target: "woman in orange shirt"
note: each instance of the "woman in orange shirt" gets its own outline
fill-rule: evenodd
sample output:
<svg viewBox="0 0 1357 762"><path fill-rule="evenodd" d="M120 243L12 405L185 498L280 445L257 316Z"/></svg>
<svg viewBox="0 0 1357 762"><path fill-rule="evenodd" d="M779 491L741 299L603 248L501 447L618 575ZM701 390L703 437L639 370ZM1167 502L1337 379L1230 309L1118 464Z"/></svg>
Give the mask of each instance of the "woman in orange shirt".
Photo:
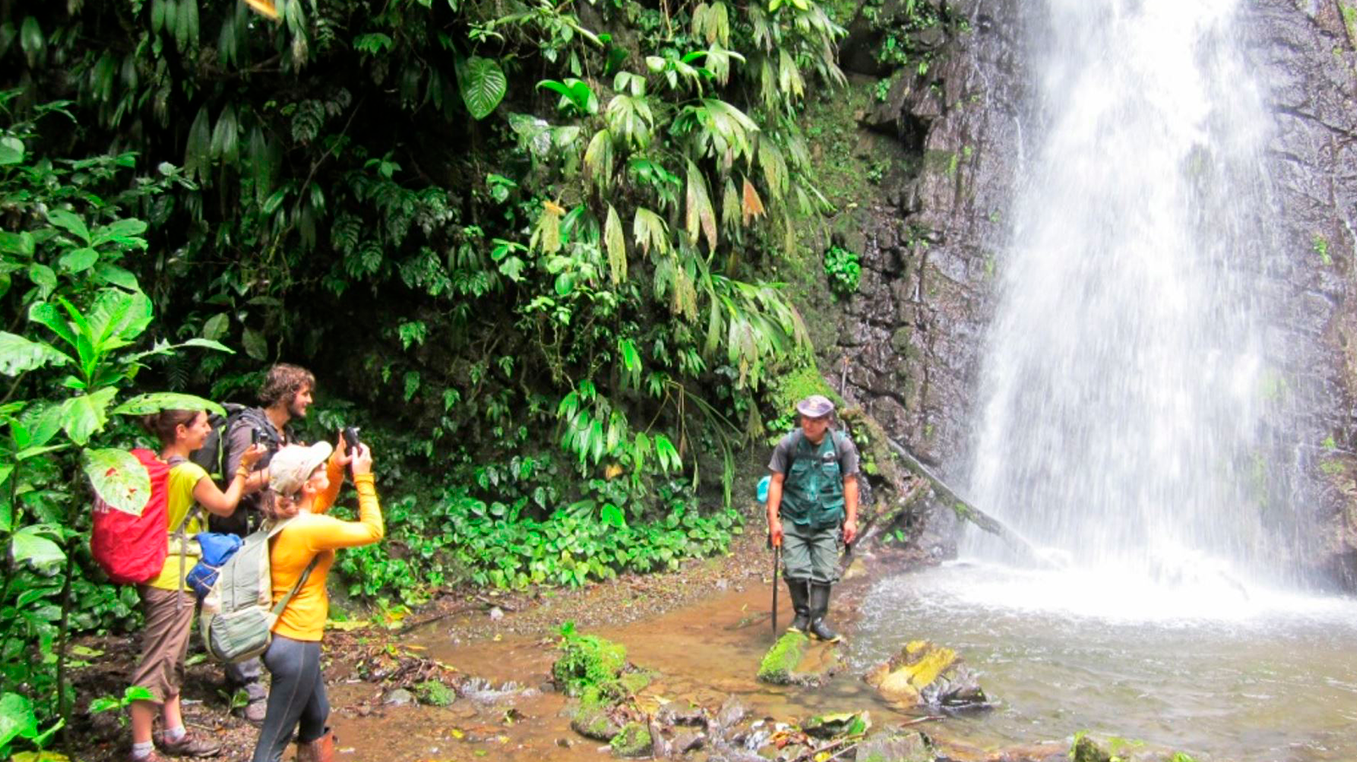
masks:
<svg viewBox="0 0 1357 762"><path fill-rule="evenodd" d="M278 762L297 728L298 749L297 762L332 762L335 740L327 725L329 706L320 667L322 633L329 613L326 580L337 549L377 543L384 535L384 526L371 471L372 455L367 445L359 445L351 456L342 449L335 453L329 443L322 442L311 446L289 445L278 450L269 465L272 502L264 507L267 521L287 524L271 541L270 558L274 602L282 600L300 579L304 580L278 618L264 661L272 676L266 713L252 762ZM323 514L332 505L342 480L344 464L350 464L358 496L360 520L345 521Z"/></svg>

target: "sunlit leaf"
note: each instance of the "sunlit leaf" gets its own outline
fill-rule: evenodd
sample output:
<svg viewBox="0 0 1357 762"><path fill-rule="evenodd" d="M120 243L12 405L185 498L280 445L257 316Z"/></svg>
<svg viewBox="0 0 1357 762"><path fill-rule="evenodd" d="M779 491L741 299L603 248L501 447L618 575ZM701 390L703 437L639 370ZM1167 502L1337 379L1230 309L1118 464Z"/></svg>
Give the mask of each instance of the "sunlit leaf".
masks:
<svg viewBox="0 0 1357 762"><path fill-rule="evenodd" d="M132 515L140 515L148 500L151 488L150 476L146 468L134 455L123 449L110 448L84 451L83 469L96 494L111 507Z"/></svg>
<svg viewBox="0 0 1357 762"><path fill-rule="evenodd" d="M41 573L49 574L55 572L66 559L66 555L57 543L42 535L52 533L52 527L41 525L29 525L14 533L12 537L11 552L12 561L16 564L28 564Z"/></svg>
<svg viewBox="0 0 1357 762"><path fill-rule="evenodd" d="M189 394L170 392L158 392L138 395L122 403L109 412L113 414L141 416L166 410L204 410L217 415L225 415L226 411L222 406L208 399Z"/></svg>
<svg viewBox="0 0 1357 762"><path fill-rule="evenodd" d="M63 404L63 428L72 441L82 447L94 433L102 430L107 421L108 408L118 391L114 388L104 388L92 393L68 398Z"/></svg>
<svg viewBox="0 0 1357 762"><path fill-rule="evenodd" d="M10 377L51 364L66 364L70 359L65 354L44 343L31 341L21 336L6 332L0 332L0 372Z"/></svg>

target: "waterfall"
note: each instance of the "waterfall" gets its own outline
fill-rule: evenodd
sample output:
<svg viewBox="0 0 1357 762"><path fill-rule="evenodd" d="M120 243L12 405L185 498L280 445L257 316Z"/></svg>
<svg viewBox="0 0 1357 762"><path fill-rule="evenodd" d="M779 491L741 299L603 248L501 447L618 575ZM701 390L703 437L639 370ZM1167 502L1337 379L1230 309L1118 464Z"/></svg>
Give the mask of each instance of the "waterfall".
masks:
<svg viewBox="0 0 1357 762"><path fill-rule="evenodd" d="M1037 78L1028 126L1029 158L1015 197L1011 247L1000 256L996 309L985 348L970 483L975 502L1075 568L1169 583L1190 582L1195 574L1242 580L1291 576L1289 506L1277 498L1268 433L1277 430L1282 381L1265 338L1264 270L1277 248L1269 241L1267 185L1262 153L1272 129L1256 73L1247 64L1236 34L1241 0L1049 0L1030 9L1029 46ZM994 558L1005 552L989 538L970 536L963 554Z"/></svg>

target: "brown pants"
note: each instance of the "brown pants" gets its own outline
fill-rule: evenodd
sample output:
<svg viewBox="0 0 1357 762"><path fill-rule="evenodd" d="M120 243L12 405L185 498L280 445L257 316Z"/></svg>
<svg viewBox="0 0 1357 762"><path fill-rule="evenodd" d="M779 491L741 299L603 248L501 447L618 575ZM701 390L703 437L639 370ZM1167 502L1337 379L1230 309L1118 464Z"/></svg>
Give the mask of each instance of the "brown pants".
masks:
<svg viewBox="0 0 1357 762"><path fill-rule="evenodd" d="M162 703L179 695L184 676L184 670L196 601L189 591L165 590L145 585L138 585L138 592L145 621L142 637L142 652L131 678L131 685L145 688L154 696L157 703Z"/></svg>

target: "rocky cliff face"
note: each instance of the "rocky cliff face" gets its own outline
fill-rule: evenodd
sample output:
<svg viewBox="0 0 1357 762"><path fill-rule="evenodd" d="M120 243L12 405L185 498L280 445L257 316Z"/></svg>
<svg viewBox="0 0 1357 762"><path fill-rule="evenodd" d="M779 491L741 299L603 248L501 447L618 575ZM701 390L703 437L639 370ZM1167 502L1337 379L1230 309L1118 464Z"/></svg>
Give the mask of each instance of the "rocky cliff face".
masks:
<svg viewBox="0 0 1357 762"><path fill-rule="evenodd" d="M1018 104L1024 103L1025 77L1019 35L1018 1L953 3L952 14L965 22L914 33L912 48L937 51L933 64L922 74L917 66L894 72L886 99L863 116L863 126L899 141L902 158L883 184L883 194L857 215L855 229L843 234L849 247L863 254L862 291L848 303L832 366L843 376L846 396L858 400L895 437L923 459L955 477L964 465L966 431L983 339L996 256L1005 244L1008 208L1021 160ZM860 18L850 29L844 64L862 73L881 74L875 58L862 52L877 47L882 33Z"/></svg>
<svg viewBox="0 0 1357 762"><path fill-rule="evenodd" d="M881 186L883 192L837 233L847 246L862 254L862 290L846 306L835 346L828 351L832 377L846 397L859 403L894 437L950 478L967 472L967 439L993 295L995 261L1007 243L1009 207L1021 176L1029 72L1023 56L1023 0L965 0L948 5L957 23L912 34L913 50L936 50L932 66L889 71L876 57L891 4L883 6L875 24L857 18L843 47L844 67L862 74L891 77L888 95L861 117L862 126L896 141L900 158ZM1357 55L1357 0L1251 0L1245 10L1243 29L1265 83L1278 128L1265 160L1274 183L1275 235L1260 263L1269 283L1269 364L1279 370L1278 408L1300 423L1270 433L1269 471L1292 476L1274 481L1264 502L1302 515L1303 565L1321 577L1357 591Z"/></svg>
<svg viewBox="0 0 1357 762"><path fill-rule="evenodd" d="M1277 128L1266 158L1274 188L1276 253L1266 264L1273 292L1269 301L1280 308L1269 322L1270 359L1283 367L1283 400L1300 423L1298 430L1277 433L1275 440L1289 444L1291 464L1305 476L1297 485L1319 485L1317 489L1295 488L1281 496L1309 519L1310 541L1304 561L1318 579L1336 582L1348 590L1357 590L1357 377L1357 52L1357 4L1348 0L1256 0L1248 5L1245 24L1251 51L1265 78Z"/></svg>

